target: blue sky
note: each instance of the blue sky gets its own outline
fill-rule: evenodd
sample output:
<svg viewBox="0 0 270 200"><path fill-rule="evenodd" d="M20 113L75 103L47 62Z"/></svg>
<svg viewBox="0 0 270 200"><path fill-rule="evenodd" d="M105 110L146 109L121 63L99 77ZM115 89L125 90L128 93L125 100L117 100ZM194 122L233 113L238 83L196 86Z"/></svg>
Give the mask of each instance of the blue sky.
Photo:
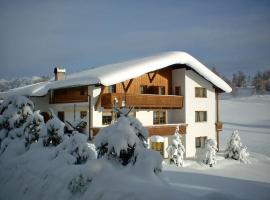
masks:
<svg viewBox="0 0 270 200"><path fill-rule="evenodd" d="M56 64L66 68L68 73L82 70L88 68L154 54L159 52L176 50L185 51L189 53L209 67L216 67L219 71L228 76L239 70L244 70L248 75L260 70L270 69L270 1L256 0L241 0L223 1L219 0L175 1L171 0L163 1L156 0L152 1L82 1L27 1L0 0L0 78L8 78L38 75L51 75Z"/></svg>

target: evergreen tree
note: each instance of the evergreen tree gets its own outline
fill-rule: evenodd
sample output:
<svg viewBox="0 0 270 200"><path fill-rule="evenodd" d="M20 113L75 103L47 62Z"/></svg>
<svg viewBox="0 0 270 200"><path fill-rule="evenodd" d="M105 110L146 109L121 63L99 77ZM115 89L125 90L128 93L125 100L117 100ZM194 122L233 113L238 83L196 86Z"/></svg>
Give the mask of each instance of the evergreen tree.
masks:
<svg viewBox="0 0 270 200"><path fill-rule="evenodd" d="M18 138L24 138L24 131L28 123L27 123L30 119L33 114L34 106L33 102L31 101L27 98L23 96L13 96L3 101L3 102L0 107L0 142L1 148L0 153L4 152L7 147L13 139Z"/></svg>
<svg viewBox="0 0 270 200"><path fill-rule="evenodd" d="M237 130L235 130L232 134L227 146L227 148L225 151L225 158L231 158L235 160L238 160L244 163L249 163L249 162L248 158L249 154L247 151L247 147L242 145L241 139Z"/></svg>
<svg viewBox="0 0 270 200"><path fill-rule="evenodd" d="M61 154L65 154L64 156L65 158L69 158L68 163L76 164L80 164L84 163L88 160L92 159L96 159L96 153L94 145L90 144L87 143L87 136L76 131L74 131L70 137L66 136L63 142L56 147L56 157L60 155Z"/></svg>
<svg viewBox="0 0 270 200"><path fill-rule="evenodd" d="M46 134L42 136L43 141L43 145L46 146L56 146L62 142L63 141L64 131L65 124L54 114L53 110L49 110L51 111L51 118L47 121L46 125L47 129L47 133Z"/></svg>
<svg viewBox="0 0 270 200"><path fill-rule="evenodd" d="M182 144L181 139L181 137L179 133L179 126L177 126L176 129L174 136L174 139L172 140L172 144L169 145L166 150L168 153L170 161L170 163L173 163L177 165L178 166L183 166L183 162L185 150L185 148Z"/></svg>
<svg viewBox="0 0 270 200"><path fill-rule="evenodd" d="M39 140L40 135L45 135L43 134L47 131L45 125L43 116L41 115L39 110L37 111L35 111L34 114L29 117L27 123L25 130L24 129L25 135L25 144L26 148L29 148L30 144Z"/></svg>
<svg viewBox="0 0 270 200"><path fill-rule="evenodd" d="M217 142L213 139L207 139L205 142L204 156L203 163L211 167L214 167L212 166L216 165L216 153L218 149L217 148Z"/></svg>
<svg viewBox="0 0 270 200"><path fill-rule="evenodd" d="M109 126L105 127L97 134L95 143L97 148L98 158L104 158L113 161L113 163L119 163L125 166L127 165L142 166L150 172L159 173L162 169L162 159L159 153L147 148L146 139L148 135L148 132L146 128L142 126L141 122L137 119L127 115L132 109L128 110L124 108L125 109L116 109L116 111L120 116L117 121Z"/></svg>

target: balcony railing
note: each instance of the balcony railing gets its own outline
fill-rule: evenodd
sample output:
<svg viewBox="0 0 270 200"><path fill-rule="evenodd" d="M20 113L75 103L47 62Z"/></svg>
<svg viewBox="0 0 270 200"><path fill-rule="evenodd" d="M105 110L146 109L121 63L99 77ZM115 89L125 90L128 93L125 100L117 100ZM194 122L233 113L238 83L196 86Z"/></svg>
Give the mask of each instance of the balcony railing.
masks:
<svg viewBox="0 0 270 200"><path fill-rule="evenodd" d="M107 109L109 109L113 108L114 102L116 98L118 102L118 106L121 107L122 101L125 101L125 105L128 107L134 106L134 108L155 109L181 109L183 106L183 96L169 95L164 95L144 94L134 94L128 93L127 92L126 97L124 93L104 93L106 94L102 94L101 101L101 106Z"/></svg>

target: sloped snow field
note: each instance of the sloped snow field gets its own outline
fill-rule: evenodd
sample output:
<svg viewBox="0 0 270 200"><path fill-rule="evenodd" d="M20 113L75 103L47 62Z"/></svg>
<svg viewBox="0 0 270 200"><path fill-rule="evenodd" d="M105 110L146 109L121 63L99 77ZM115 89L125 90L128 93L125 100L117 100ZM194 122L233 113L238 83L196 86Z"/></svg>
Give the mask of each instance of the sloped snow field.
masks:
<svg viewBox="0 0 270 200"><path fill-rule="evenodd" d="M199 158L191 160L185 160L183 168L170 165L165 160L163 164L163 171L159 177L145 168L116 167L101 160L91 160L83 165L71 165L67 163L65 157L52 158L54 154L52 149L39 148L37 143L27 152L19 156L21 147L14 146L16 154L2 155L0 162L0 199L6 200L13 199L98 199L106 200L123 199L192 199L216 199L220 200L227 199L270 199L270 96L253 96L249 97L221 100L221 119L224 123L224 127L221 135L221 149L225 148L229 137L234 129L238 129L242 139L242 143L247 146L251 155L250 158L251 164L245 164L232 160L224 160L222 150L218 155L218 161L216 166L212 168L202 165ZM80 174L84 174L86 178L82 183L79 188L72 188L77 191L73 193L69 189L72 178L76 177Z"/></svg>

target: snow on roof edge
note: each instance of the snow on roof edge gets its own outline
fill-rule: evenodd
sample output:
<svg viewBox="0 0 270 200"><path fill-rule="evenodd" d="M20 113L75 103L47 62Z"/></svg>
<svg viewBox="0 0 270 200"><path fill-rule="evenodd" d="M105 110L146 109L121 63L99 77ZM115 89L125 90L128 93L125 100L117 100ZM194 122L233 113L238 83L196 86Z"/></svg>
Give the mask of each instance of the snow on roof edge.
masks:
<svg viewBox="0 0 270 200"><path fill-rule="evenodd" d="M190 67L201 75L207 80L225 92L230 93L233 89L222 79L200 62L189 54L185 52L175 51L177 52L168 52L162 53L152 56L119 63L108 65L103 66L89 70L88 72L90 72L100 79L100 83L106 86L112 85L127 80L138 77L146 73L167 67L176 64L184 64Z"/></svg>

